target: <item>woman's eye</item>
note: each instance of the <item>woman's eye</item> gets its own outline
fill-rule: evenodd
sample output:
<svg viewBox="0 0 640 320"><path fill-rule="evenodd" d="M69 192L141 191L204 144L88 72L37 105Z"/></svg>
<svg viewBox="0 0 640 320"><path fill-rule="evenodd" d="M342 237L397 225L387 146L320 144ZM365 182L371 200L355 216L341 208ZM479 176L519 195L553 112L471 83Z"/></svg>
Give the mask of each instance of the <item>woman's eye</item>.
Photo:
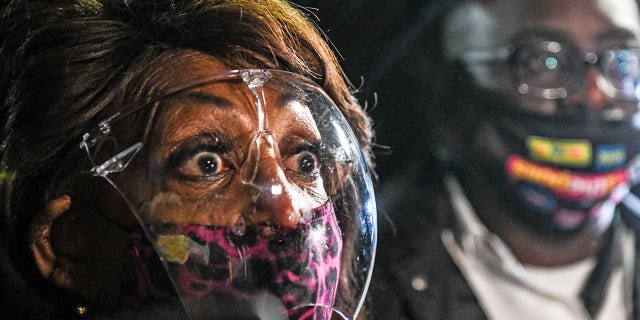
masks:
<svg viewBox="0 0 640 320"><path fill-rule="evenodd" d="M206 151L202 151L187 159L179 166L178 170L182 175L196 177L206 177L215 175L228 170L228 166L226 166L222 157L218 153Z"/></svg>
<svg viewBox="0 0 640 320"><path fill-rule="evenodd" d="M317 155L309 151L301 151L285 160L285 167L290 170L304 175L311 176L317 174L320 164L319 160Z"/></svg>

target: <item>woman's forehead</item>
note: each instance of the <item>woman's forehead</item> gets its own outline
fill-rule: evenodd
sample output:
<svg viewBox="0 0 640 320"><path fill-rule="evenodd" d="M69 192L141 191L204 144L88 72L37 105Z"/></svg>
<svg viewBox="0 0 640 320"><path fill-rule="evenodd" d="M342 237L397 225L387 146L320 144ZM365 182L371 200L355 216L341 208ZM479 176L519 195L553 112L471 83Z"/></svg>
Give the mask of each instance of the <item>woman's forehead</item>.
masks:
<svg viewBox="0 0 640 320"><path fill-rule="evenodd" d="M213 56L197 51L189 50L184 50L177 53L169 54L151 63L153 64L161 64L153 72L150 76L149 82L159 84L160 88L173 86L177 83L185 82L197 78L226 71L230 69L222 62Z"/></svg>
<svg viewBox="0 0 640 320"><path fill-rule="evenodd" d="M272 132L276 138L292 134L301 136L319 138L319 132L310 110L304 100L297 99L298 97L268 86L263 87L263 105L259 111L251 92L242 81L236 79L231 81L225 81L182 92L160 103L158 121L154 131L162 143L173 143L189 136L195 136L209 132L214 132L239 139L251 137L261 126ZM263 113L264 120L260 119L259 112ZM264 121L262 126L259 121Z"/></svg>

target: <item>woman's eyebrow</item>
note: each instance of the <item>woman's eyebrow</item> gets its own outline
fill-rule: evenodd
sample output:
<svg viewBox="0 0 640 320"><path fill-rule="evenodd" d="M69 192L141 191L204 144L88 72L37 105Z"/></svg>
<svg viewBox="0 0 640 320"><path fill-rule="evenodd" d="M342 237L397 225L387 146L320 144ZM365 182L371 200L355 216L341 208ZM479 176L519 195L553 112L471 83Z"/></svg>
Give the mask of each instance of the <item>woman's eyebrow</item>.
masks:
<svg viewBox="0 0 640 320"><path fill-rule="evenodd" d="M302 105L306 105L306 97L302 92L297 94L293 93L286 93L280 94L277 98L276 102L279 106L286 107L290 107L291 102L298 102Z"/></svg>
<svg viewBox="0 0 640 320"><path fill-rule="evenodd" d="M225 98L220 96L203 91L187 91L185 92L178 93L174 96L174 100L178 102L189 102L199 104L212 105L223 108L232 108L233 104L232 102Z"/></svg>

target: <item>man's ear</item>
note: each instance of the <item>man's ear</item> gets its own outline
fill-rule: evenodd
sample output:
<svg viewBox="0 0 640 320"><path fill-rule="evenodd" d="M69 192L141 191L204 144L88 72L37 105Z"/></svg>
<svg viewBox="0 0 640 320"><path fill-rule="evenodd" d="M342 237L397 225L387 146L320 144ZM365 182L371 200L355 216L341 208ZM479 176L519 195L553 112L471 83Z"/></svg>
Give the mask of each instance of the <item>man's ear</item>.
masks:
<svg viewBox="0 0 640 320"><path fill-rule="evenodd" d="M53 274L56 263L57 256L52 244L52 238L51 236L54 222L60 218L64 214L69 211L71 204L71 197L67 195L62 195L47 202L44 207L36 215L29 228L29 242L34 261L38 269L43 276L48 279L57 276ZM57 278L68 278L58 272ZM51 279L56 282L63 279ZM68 287L68 284L62 287Z"/></svg>

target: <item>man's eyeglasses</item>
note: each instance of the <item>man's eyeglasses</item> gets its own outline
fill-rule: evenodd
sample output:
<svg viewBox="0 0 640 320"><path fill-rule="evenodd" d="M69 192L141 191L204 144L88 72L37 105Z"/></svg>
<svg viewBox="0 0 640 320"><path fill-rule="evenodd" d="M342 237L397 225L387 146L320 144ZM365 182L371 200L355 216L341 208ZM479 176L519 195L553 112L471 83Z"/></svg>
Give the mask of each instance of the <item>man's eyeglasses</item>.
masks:
<svg viewBox="0 0 640 320"><path fill-rule="evenodd" d="M466 63L470 64L489 63L499 61L506 62L515 88L519 93L545 99L562 99L571 93L579 90L589 66L595 66L600 74L597 82L600 89L608 96L615 99L629 101L637 101L640 97L640 48L614 48L606 50L599 54L591 52L585 53L570 45L554 41L530 41L511 45L467 51L463 57Z"/></svg>

